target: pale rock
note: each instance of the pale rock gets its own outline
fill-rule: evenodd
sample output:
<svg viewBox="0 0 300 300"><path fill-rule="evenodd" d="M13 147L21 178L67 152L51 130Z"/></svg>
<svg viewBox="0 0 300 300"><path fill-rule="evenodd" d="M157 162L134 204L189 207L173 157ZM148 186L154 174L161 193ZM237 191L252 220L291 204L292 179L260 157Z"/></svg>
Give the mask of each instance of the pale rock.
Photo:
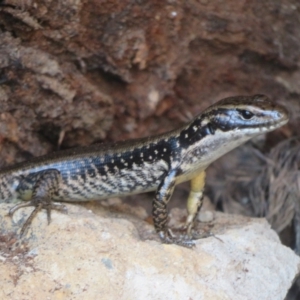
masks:
<svg viewBox="0 0 300 300"><path fill-rule="evenodd" d="M175 245L162 244L155 233L152 225L137 216L146 215L141 208L136 216L132 207L130 215L126 212L128 205L113 201L113 208L100 206L97 202L84 207L77 205L67 205L68 215L53 211L51 225L47 225L45 212L40 212L34 220L25 237L21 240L16 239L14 233L18 230L32 208L20 209L12 219L6 215L12 204L0 204L0 278L1 284L0 299L169 299L237 299L262 299L283 300L300 268L300 259L288 248L281 244L277 235L264 219L253 219L237 216L214 213L214 220L209 224L197 225L196 231L210 230L213 235L208 238L197 240L195 248L189 249ZM172 209L172 218L182 220L183 210Z"/></svg>

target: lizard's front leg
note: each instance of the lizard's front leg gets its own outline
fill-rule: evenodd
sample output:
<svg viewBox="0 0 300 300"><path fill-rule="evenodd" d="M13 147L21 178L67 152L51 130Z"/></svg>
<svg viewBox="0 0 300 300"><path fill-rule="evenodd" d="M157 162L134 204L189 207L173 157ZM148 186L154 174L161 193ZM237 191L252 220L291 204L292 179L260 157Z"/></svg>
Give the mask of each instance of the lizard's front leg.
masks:
<svg viewBox="0 0 300 300"><path fill-rule="evenodd" d="M66 208L62 205L53 203L52 201L55 195L57 195L59 190L59 185L61 180L61 175L59 171L55 169L50 169L48 170L42 171L31 174L26 178L22 179L20 183L18 188L18 192L20 195L28 189L28 185L31 186L32 192L32 196L29 202L19 204L15 206L8 212L11 217L14 213L14 212L21 208L30 206L34 206L34 209L22 227L20 232L20 236L22 236L38 212L42 209L46 209L47 214L48 224L50 223L51 219L51 209L54 209L62 211Z"/></svg>
<svg viewBox="0 0 300 300"><path fill-rule="evenodd" d="M167 204L171 197L175 186L176 180L176 170L172 170L174 171L169 172L163 180L159 186L153 201L153 207L152 211L154 223L154 226L160 237L163 242L170 244L172 243L187 247L191 247L195 244L189 239L184 239L174 236L171 230L167 228L168 214L167 208Z"/></svg>
<svg viewBox="0 0 300 300"><path fill-rule="evenodd" d="M203 171L200 173L195 177L191 180L191 187L189 195L187 202L188 217L187 218L185 228L186 226L187 233L189 237L191 237L191 233L194 223L196 217L201 208L203 201L203 192L205 184L205 179L206 175L205 171Z"/></svg>

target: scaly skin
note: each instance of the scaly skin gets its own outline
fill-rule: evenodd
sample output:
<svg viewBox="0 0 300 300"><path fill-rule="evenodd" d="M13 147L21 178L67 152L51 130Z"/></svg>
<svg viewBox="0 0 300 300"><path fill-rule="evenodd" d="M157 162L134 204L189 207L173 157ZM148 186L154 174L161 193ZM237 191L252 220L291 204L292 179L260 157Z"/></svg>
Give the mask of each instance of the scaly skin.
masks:
<svg viewBox="0 0 300 300"><path fill-rule="evenodd" d="M37 212L43 208L47 210L49 222L51 209L59 207L53 201L65 202L70 201L88 201L152 191L156 191L153 207L154 226L163 242L190 246L194 243L190 238L194 220L201 206L202 202L205 174L205 170L208 165L224 154L244 143L253 137L280 127L288 122L288 114L285 108L270 101L266 96L260 95L249 96L240 96L223 99L210 107L187 124L176 130L157 136L105 145L100 144L87 147L58 152L0 170L0 202L11 202L17 200L24 201L11 210L10 215L20 208L33 205L35 209L22 228L22 235ZM167 204L177 183L191 180L191 189L188 201L188 216L186 226L188 238L182 239L175 237L167 227Z"/></svg>

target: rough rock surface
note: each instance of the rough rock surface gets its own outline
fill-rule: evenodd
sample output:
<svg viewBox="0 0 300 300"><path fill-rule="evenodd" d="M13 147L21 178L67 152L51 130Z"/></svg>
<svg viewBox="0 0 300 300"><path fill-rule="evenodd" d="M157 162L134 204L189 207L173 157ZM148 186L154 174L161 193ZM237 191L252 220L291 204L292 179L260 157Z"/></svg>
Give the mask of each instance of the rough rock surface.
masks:
<svg viewBox="0 0 300 300"><path fill-rule="evenodd" d="M214 236L196 241L194 249L187 249L179 246L161 244L153 230L153 226L143 220L148 216L143 209L136 208L128 214L123 211L131 209L125 204L121 204L117 200L108 203L108 208L95 204L88 204L86 208L78 205L67 205L68 215L54 212L51 224L47 227L45 213L39 213L32 226L21 242L17 242L12 233L16 231L26 215L30 212L30 208L17 212L12 220L5 215L11 204L0 204L0 228L1 232L0 249L0 278L1 284L0 299L256 299L283 299L300 269L300 259L288 248L280 244L279 238L264 219L253 219L230 215L216 214L214 221L208 224ZM173 220L182 219L183 210L173 209L171 213Z"/></svg>

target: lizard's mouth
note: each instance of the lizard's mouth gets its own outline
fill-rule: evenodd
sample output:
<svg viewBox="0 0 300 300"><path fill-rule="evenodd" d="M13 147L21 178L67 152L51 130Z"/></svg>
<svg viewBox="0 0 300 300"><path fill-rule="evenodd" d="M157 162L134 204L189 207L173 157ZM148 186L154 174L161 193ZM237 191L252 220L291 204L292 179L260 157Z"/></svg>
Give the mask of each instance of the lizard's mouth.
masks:
<svg viewBox="0 0 300 300"><path fill-rule="evenodd" d="M272 130L280 127L288 123L289 119L287 115L285 118L284 116L281 120L277 121L269 122L271 123L267 126L269 130Z"/></svg>

